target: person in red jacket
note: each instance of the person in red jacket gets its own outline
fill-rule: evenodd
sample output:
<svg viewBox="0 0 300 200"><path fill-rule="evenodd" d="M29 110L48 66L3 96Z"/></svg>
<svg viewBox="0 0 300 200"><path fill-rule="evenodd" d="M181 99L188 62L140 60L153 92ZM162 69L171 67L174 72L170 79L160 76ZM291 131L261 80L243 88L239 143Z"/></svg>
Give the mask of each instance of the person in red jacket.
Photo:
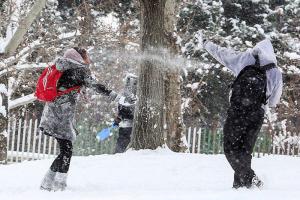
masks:
<svg viewBox="0 0 300 200"><path fill-rule="evenodd" d="M74 119L76 105L80 94L75 90L58 97L52 102L46 102L39 127L42 133L54 137L57 141L60 149L60 153L53 162L41 183L40 189L51 191L64 190L66 187L67 175L69 168L72 155L73 143L75 141L77 133L73 123ZM64 54L64 56L55 60L56 69L63 72L63 73L58 82L57 88L60 92L76 86L92 88L98 93L108 96L111 101L117 101L122 97L115 92L109 89L102 84L98 83L90 76L91 73L88 65L91 63L88 53L85 49L75 47L67 50Z"/></svg>

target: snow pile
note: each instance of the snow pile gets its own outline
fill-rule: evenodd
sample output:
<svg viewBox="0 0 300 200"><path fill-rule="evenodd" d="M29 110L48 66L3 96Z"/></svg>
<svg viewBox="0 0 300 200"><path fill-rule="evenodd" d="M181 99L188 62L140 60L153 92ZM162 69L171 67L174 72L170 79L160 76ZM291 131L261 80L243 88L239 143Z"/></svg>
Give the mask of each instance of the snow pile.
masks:
<svg viewBox="0 0 300 200"><path fill-rule="evenodd" d="M283 199L294 200L299 199L300 193L300 186L299 182L300 176L300 158L296 157L280 156L270 156L252 160L257 173L265 181L265 186L262 190L256 189L249 190L245 189L235 190L231 188L233 176L233 172L223 155L176 154L165 150L159 150L155 151L130 151L124 154L94 156L84 157L73 157L68 182L68 189L63 192L48 192L39 190L39 183L53 160L34 161L17 164L13 164L6 166L0 166L0 199L19 200L29 199L32 200L49 200L47 199L64 200L68 199L77 200L143 200L185 200L189 199L212 200L228 199L233 200L264 200L268 199L273 200L279 200Z"/></svg>

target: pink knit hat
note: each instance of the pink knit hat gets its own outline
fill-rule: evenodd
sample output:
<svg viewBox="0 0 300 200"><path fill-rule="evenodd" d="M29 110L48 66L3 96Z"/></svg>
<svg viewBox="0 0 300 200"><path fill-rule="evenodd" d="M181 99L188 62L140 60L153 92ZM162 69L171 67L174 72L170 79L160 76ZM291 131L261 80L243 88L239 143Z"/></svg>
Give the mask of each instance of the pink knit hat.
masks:
<svg viewBox="0 0 300 200"><path fill-rule="evenodd" d="M70 49L69 49L65 52L63 57L66 58L74 60L81 63L84 63L84 61L80 54L74 49L72 48Z"/></svg>

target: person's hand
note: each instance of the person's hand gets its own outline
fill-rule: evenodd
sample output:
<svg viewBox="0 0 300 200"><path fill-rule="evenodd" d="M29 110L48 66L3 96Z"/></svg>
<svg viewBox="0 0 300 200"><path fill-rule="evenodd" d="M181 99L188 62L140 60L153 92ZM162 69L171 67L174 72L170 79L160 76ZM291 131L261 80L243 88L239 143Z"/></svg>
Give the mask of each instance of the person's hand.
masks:
<svg viewBox="0 0 300 200"><path fill-rule="evenodd" d="M194 36L195 44L196 44L195 47L196 50L200 50L204 48L204 45L206 42L207 41L201 30L200 30L196 32Z"/></svg>
<svg viewBox="0 0 300 200"><path fill-rule="evenodd" d="M117 127L118 127L120 122L121 122L122 119L120 117L116 116L114 119L114 121L112 125L112 127L116 128Z"/></svg>
<svg viewBox="0 0 300 200"><path fill-rule="evenodd" d="M125 102L126 102L130 104L135 104L135 103L137 100L136 95L132 94L125 97Z"/></svg>
<svg viewBox="0 0 300 200"><path fill-rule="evenodd" d="M118 102L122 96L117 93L113 91L111 91L109 95L109 100L111 101Z"/></svg>

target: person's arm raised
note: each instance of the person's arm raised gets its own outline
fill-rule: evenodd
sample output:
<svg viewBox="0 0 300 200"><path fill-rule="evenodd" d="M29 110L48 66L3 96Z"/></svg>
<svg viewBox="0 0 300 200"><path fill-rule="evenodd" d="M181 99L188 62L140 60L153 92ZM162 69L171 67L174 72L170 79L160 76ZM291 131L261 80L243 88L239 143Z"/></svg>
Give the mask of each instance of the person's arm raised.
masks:
<svg viewBox="0 0 300 200"><path fill-rule="evenodd" d="M197 44L196 47L197 49L201 49L203 48L213 57L220 63L224 66L231 70L234 74L236 77L242 69L246 66L251 65L255 63L255 59L252 54L251 51L239 52L229 48L222 47L210 41L203 35L201 30L195 33L194 38Z"/></svg>
<svg viewBox="0 0 300 200"><path fill-rule="evenodd" d="M239 52L229 48L222 47L209 41L207 41L203 44L203 48L213 57L220 63L229 69L237 76L242 69L246 66L251 65L255 63L255 59L251 53L251 51Z"/></svg>

